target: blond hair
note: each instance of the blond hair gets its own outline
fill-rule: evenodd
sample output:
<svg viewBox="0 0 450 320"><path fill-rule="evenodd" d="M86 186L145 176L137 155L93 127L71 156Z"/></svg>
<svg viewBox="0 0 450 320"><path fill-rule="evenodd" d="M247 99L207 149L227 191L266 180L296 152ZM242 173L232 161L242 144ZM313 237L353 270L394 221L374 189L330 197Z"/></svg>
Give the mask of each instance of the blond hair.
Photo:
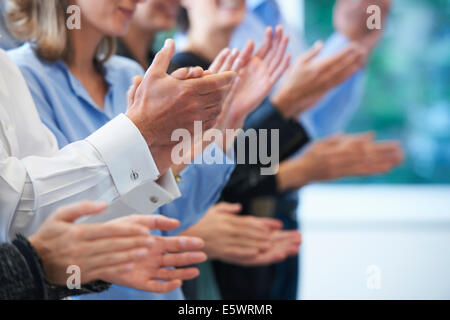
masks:
<svg viewBox="0 0 450 320"><path fill-rule="evenodd" d="M66 24L66 12L68 5L67 0L6 0L6 15L8 27L13 35L22 41L31 42L35 51L39 57L45 60L53 62L62 59L70 63L72 49L69 37L69 33ZM100 63L107 61L115 52L116 47L114 38L107 36L102 39L97 48L95 60Z"/></svg>

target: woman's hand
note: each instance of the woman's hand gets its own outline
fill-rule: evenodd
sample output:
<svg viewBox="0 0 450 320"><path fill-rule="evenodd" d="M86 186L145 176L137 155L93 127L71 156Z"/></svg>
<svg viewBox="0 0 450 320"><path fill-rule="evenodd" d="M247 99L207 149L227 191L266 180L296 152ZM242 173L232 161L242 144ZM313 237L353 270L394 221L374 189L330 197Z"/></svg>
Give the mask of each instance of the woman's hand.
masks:
<svg viewBox="0 0 450 320"><path fill-rule="evenodd" d="M368 133L359 135L339 135L335 136L315 142L305 153L298 157L281 163L277 177L280 191L300 188L312 182L325 181L354 176L366 176L388 172L403 161L404 157L402 149L397 142L374 142L374 134Z"/></svg>
<svg viewBox="0 0 450 320"><path fill-rule="evenodd" d="M292 66L279 89L272 96L271 101L284 116L286 118L298 118L298 116L312 107L330 90L342 83L362 67L364 52L360 46L356 44L351 44L345 49L329 57L322 59L316 59L323 47L322 42L317 42L309 51L299 57Z"/></svg>
<svg viewBox="0 0 450 320"><path fill-rule="evenodd" d="M212 64L209 70L213 73L228 71L233 71L238 74L238 78L236 79L224 106L221 114L215 127L221 130L230 129L239 129L243 127L243 124L247 116L258 107L269 94L272 89L289 66L291 56L285 53L289 42L289 37L283 34L283 28L278 25L274 36L272 28L267 29L264 41L262 45L252 57L254 44L251 40L242 51L240 56L236 50L232 51L228 49L223 50Z"/></svg>

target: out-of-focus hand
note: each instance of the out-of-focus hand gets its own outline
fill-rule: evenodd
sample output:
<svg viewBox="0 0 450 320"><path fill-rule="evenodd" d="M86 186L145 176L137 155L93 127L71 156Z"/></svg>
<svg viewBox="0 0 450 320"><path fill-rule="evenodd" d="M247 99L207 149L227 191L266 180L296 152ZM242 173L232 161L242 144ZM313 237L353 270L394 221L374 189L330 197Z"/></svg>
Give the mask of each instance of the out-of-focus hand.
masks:
<svg viewBox="0 0 450 320"><path fill-rule="evenodd" d="M283 26L278 26L274 34L272 28L268 27L263 43L256 53L252 56L254 45L253 41L250 41L237 58L236 63L232 61L227 61L223 56L227 51L222 52L211 66L210 70L212 73L221 72L228 70L238 72L238 78L235 83L232 92L232 96L227 99L228 104L224 107L216 127L222 130L227 129L238 129L242 128L246 117L261 104L263 100L267 97L274 86L289 66L291 56L285 53L289 42L289 37L283 34Z"/></svg>
<svg viewBox="0 0 450 320"><path fill-rule="evenodd" d="M290 69L280 88L276 91L272 97L272 102L286 118L296 118L301 114L313 106L330 90L342 83L361 68L364 55L364 53L360 46L354 44L330 57L322 59L316 59L323 47L323 43L317 42L308 52L299 57Z"/></svg>
<svg viewBox="0 0 450 320"><path fill-rule="evenodd" d="M69 266L74 265L80 267L82 284L95 280L100 279L103 274L119 274L132 268L134 263L145 258L149 254L149 250L152 244L148 225L153 217L143 217L141 221L133 223L119 223L92 225L75 224L74 222L81 217L100 213L106 208L106 204L102 203L83 202L81 203L62 207L49 218L29 240L41 259L49 282L56 285L65 285L68 277L66 271Z"/></svg>
<svg viewBox="0 0 450 320"><path fill-rule="evenodd" d="M379 41L383 33L385 21L389 13L391 6L391 0L379 0L375 1L371 0L360 0L356 1L350 0L338 0L335 5L333 18L335 29L349 38L350 40L355 41L362 45L367 49L367 53L370 53ZM380 8L381 14L381 29L370 30L367 25L367 22L371 13L367 12L368 7L372 5L376 5Z"/></svg>
<svg viewBox="0 0 450 320"><path fill-rule="evenodd" d="M283 231L276 231L271 237L271 245L267 250L261 251L256 255L252 257L245 258L239 259L230 259L226 262L232 263L243 266L262 266L269 265L284 261L285 259L289 257L298 255L300 246L302 240L300 232L296 231Z"/></svg>
<svg viewBox="0 0 450 320"><path fill-rule="evenodd" d="M257 257L260 252L264 252L270 249L273 234L282 228L282 223L274 219L253 217L249 216L236 216L241 210L240 204L219 203L210 209L201 221L183 233L183 235L199 237L205 241L205 246L204 250L210 259L216 259L233 262L243 259L253 259Z"/></svg>
<svg viewBox="0 0 450 320"><path fill-rule="evenodd" d="M186 267L206 261L207 257L205 253L200 250L204 247L204 243L202 239L195 237L183 236L169 237L151 236L150 244L147 249L148 253L144 258L133 263L133 267L120 273L112 272L106 274L102 274L101 279L105 281L146 291L159 293L170 292L181 286L183 280L193 279L199 275L199 269L192 267ZM153 230L171 231L179 227L179 222L173 219L169 219L158 215L153 215L151 221L144 221L148 218L144 216L131 216L116 220L110 223L119 225L128 224L136 225L143 224Z"/></svg>
<svg viewBox="0 0 450 320"><path fill-rule="evenodd" d="M175 51L173 40L167 40L165 46L156 56L153 63L138 86L133 86L130 91L128 100L131 104L128 109L127 114L140 131L148 143L160 172L165 172L171 165L171 150L176 143L171 141L171 137L174 130L183 128L194 134L194 121L202 121L204 131L215 125L224 101L227 96L236 73L231 71L213 75L209 74L200 78L190 78L186 80L181 80L176 76L168 75L167 70Z"/></svg>
<svg viewBox="0 0 450 320"><path fill-rule="evenodd" d="M345 177L358 176L366 176L387 173L402 162L404 158L403 150L397 142L374 142L374 135L370 133L358 135L344 135L334 136L317 142L310 146L307 151L300 156L284 162L280 165L279 171L277 177L281 191L296 189L313 182L331 180Z"/></svg>

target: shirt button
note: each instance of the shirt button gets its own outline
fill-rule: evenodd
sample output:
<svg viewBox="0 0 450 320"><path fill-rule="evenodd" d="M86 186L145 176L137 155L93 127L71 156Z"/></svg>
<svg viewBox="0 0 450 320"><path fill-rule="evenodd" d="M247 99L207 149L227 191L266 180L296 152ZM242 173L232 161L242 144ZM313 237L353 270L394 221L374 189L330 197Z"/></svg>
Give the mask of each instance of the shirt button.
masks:
<svg viewBox="0 0 450 320"><path fill-rule="evenodd" d="M150 202L154 203L152 204L157 204L159 200L158 197L153 196L151 197L150 198Z"/></svg>
<svg viewBox="0 0 450 320"><path fill-rule="evenodd" d="M139 174L137 172L133 171L132 171L130 176L131 180L135 181L139 179Z"/></svg>

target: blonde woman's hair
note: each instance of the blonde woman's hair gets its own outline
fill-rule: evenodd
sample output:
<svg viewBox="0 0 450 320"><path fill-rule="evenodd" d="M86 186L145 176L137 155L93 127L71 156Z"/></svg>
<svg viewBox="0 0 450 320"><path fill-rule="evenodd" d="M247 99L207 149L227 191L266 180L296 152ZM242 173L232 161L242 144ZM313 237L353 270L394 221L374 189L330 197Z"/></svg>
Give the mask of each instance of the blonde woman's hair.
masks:
<svg viewBox="0 0 450 320"><path fill-rule="evenodd" d="M45 60L53 62L62 59L70 63L72 50L70 43L68 30L66 25L68 0L6 0L6 9L5 13L9 29L13 35L22 41L26 41L32 43L34 49L39 57ZM98 46L95 59L99 63L105 63L115 52L116 46L114 37L104 37Z"/></svg>

